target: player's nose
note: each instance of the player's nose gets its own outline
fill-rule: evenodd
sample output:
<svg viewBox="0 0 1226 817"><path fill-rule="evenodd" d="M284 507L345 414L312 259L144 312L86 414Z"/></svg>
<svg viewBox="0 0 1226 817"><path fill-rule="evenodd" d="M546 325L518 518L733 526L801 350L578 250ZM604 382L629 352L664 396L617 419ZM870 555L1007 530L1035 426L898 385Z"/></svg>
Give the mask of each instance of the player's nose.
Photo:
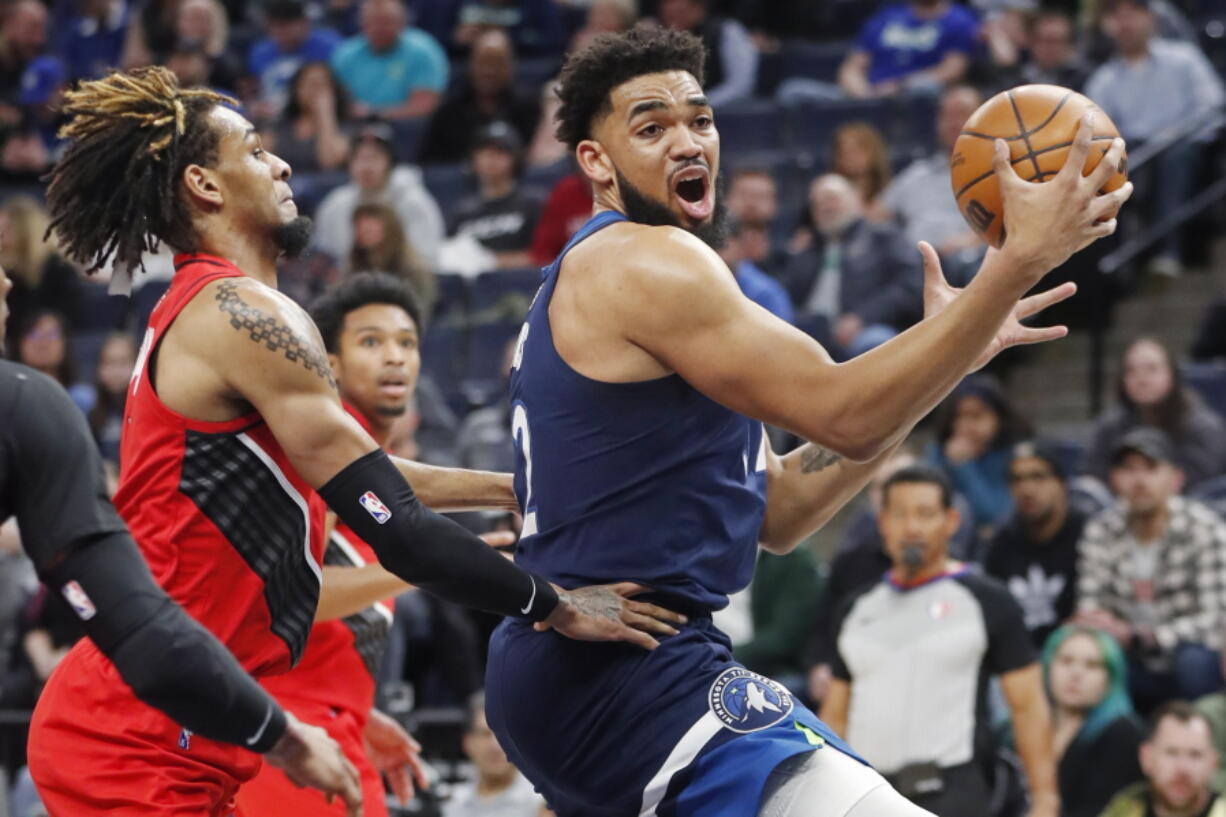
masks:
<svg viewBox="0 0 1226 817"><path fill-rule="evenodd" d="M285 161L278 156L274 154L272 158L271 169L274 179L281 181L288 182L292 175L292 169L288 162Z"/></svg>
<svg viewBox="0 0 1226 817"><path fill-rule="evenodd" d="M695 158L702 154L703 148L688 128L674 128L676 134L670 146L670 157L676 160L683 160Z"/></svg>

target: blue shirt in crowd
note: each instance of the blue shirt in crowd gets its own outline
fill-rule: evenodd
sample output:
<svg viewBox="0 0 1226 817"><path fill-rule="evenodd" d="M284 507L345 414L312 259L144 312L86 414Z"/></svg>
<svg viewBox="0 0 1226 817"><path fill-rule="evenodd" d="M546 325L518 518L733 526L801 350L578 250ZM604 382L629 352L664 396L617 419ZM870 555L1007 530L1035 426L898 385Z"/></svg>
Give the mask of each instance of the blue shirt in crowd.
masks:
<svg viewBox="0 0 1226 817"><path fill-rule="evenodd" d="M794 323L794 310L787 291L781 283L760 269L751 260L742 260L737 266L734 273L736 281L742 291L748 298L788 323Z"/></svg>
<svg viewBox="0 0 1226 817"><path fill-rule="evenodd" d="M978 26L976 19L967 8L951 3L944 15L933 19L919 19L908 4L886 6L865 24L858 38L858 48L870 55L869 81L874 84L934 67L950 53L963 53L969 56L974 51Z"/></svg>
<svg viewBox="0 0 1226 817"><path fill-rule="evenodd" d="M281 106L287 98L290 82L302 65L312 62L328 62L342 40L336 32L326 28L313 28L302 44L294 51L282 52L271 38L263 38L252 46L248 60L250 72L259 79L262 97Z"/></svg>
<svg viewBox="0 0 1226 817"><path fill-rule="evenodd" d="M129 4L122 2L113 4L101 20L91 16L74 15L65 19L56 19L53 24L54 52L64 60L70 79L84 78L89 79L101 77L119 65L127 30L131 16Z"/></svg>
<svg viewBox="0 0 1226 817"><path fill-rule="evenodd" d="M443 48L427 33L418 29L408 29L402 32L397 43L387 52L376 53L363 35L347 39L333 53L331 62L335 73L356 101L374 107L390 107L404 103L416 89L425 89L441 93L446 89L449 76L449 65Z"/></svg>

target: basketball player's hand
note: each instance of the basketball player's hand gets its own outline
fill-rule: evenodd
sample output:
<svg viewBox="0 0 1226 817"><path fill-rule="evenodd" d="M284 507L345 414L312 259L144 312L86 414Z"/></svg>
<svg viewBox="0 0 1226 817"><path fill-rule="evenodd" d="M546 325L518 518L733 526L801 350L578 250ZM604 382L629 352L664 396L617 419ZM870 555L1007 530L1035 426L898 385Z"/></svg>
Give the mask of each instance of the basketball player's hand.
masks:
<svg viewBox="0 0 1226 817"><path fill-rule="evenodd" d="M359 817L362 813L362 792L358 773L352 764L344 755L338 743L321 728L305 724L287 712L288 722L286 732L272 749L263 755L266 761L283 771L294 784L300 787L312 787L324 792L329 803L338 795L345 804L348 817Z"/></svg>
<svg viewBox="0 0 1226 817"><path fill-rule="evenodd" d="M1129 181L1112 193L1098 193L1120 167L1125 148L1123 139L1115 139L1100 163L1087 175L1082 175L1090 152L1093 130L1093 112L1088 112L1082 120L1064 165L1054 178L1044 184L1024 181L1013 168L1008 147L1003 140L996 140L993 167L1001 187L1006 235L1002 250L1013 268L1033 279L1032 283L1065 261L1074 253L1100 238L1114 233L1116 226L1115 214L1132 193L1133 186Z"/></svg>
<svg viewBox="0 0 1226 817"><path fill-rule="evenodd" d="M1002 351L1012 346L1039 343L1061 338L1069 333L1066 326L1036 327L1026 326L1021 322L1072 296L1078 291L1075 284L1067 282L1056 287L1022 299L1018 302L993 339L973 365L971 372L980 369ZM938 254L929 243L921 241L919 247L923 259L924 275L924 319L931 318L940 312L962 292L961 288L951 286L943 275ZM998 253L995 249L989 248L988 253Z"/></svg>
<svg viewBox="0 0 1226 817"><path fill-rule="evenodd" d="M402 805L407 805L414 795L414 782L421 791L429 787L429 779L421 757L421 746L396 720L372 707L364 734L367 753L375 769L385 775L394 793Z"/></svg>
<svg viewBox="0 0 1226 817"><path fill-rule="evenodd" d="M686 616L649 603L632 601L630 597L645 592L648 588L629 582L592 586L569 590L558 587L559 603L547 619L534 625L535 629L542 632L552 628L569 638L588 641L628 641L651 651L660 645L651 634L674 635L678 632L670 623L686 623Z"/></svg>

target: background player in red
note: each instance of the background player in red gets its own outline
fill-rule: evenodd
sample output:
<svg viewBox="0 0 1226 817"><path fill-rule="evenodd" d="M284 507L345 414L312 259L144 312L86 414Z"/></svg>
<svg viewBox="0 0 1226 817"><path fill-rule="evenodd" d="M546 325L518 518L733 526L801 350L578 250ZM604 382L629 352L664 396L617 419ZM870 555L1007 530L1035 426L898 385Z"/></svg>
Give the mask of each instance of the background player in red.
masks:
<svg viewBox="0 0 1226 817"><path fill-rule="evenodd" d="M112 257L119 269L130 268L150 244L162 240L178 251L173 284L152 314L125 409L121 483L116 501L160 585L227 645L247 670L260 677L288 670L301 654L314 617L321 573L323 501L402 578L452 601L534 621L576 637L658 645L646 632L673 633L675 614L626 598L640 589L627 584L563 591L507 562L477 538L423 506L511 504L509 481L500 475L430 469L390 459L342 407L319 335L306 313L276 290L276 259L306 247L311 222L298 216L288 185L289 165L262 149L255 127L209 90L179 88L171 72L155 66L84 83L65 95L67 149L51 175L47 204L66 253L92 269ZM228 814L235 789L259 770L256 755L190 733L134 697L107 660L88 645L78 645L63 661L43 692L31 726L30 770L52 815ZM406 473L420 487L422 500L406 482ZM360 809L360 796L351 796L351 813Z"/></svg>
<svg viewBox="0 0 1226 817"><path fill-rule="evenodd" d="M387 816L381 772L386 774L402 803L412 797L411 767L420 785L427 785L416 759L418 746L396 722L374 709L377 675L392 617L392 597L410 586L379 566L373 550L342 523L338 523L327 544L324 561L324 579L316 620L301 662L289 673L265 679L264 686L284 706L304 720L321 724L335 738L358 770L363 785L365 817ZM420 309L407 282L384 274L360 274L348 278L312 304L311 314L321 333L344 406L381 446L387 446L394 421L407 411L420 370ZM279 770L268 766L240 789L237 800L240 817L269 817L343 813L339 804L326 805L322 794L298 788Z"/></svg>

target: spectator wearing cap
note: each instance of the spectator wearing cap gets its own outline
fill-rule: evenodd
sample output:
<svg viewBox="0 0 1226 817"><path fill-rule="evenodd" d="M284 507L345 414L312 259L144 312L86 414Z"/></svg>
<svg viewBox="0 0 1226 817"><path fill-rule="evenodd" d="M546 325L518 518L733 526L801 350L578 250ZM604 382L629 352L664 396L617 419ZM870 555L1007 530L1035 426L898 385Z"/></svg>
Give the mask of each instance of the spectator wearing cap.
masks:
<svg viewBox="0 0 1226 817"><path fill-rule="evenodd" d="M1219 652L1226 609L1226 523L1209 508L1179 495L1183 481L1169 438L1156 428L1137 428L1125 435L1111 452L1110 485L1120 502L1089 519L1078 546L1078 623L1108 631L1128 653L1133 700L1142 713L1171 698L1194 699L1222 688Z"/></svg>
<svg viewBox="0 0 1226 817"><path fill-rule="evenodd" d="M16 122L21 115L16 105L25 71L29 64L42 53L47 44L48 13L45 5L37 0L19 0L0 12L0 80L0 119L10 124Z"/></svg>
<svg viewBox="0 0 1226 817"><path fill-rule="evenodd" d="M478 185L478 193L460 203L448 224L448 235L468 235L495 254L498 268L521 268L531 266L530 247L541 205L540 198L521 184L524 155L522 140L516 130L506 122L493 122L476 133L470 154L470 167Z"/></svg>
<svg viewBox="0 0 1226 817"><path fill-rule="evenodd" d="M400 119L429 115L435 110L448 83L449 67L445 52L435 39L423 30L407 27L406 10L400 0L363 0L360 12L361 33L344 41L334 51L331 60L333 70L355 101L355 115L362 116L374 113L385 119Z"/></svg>
<svg viewBox="0 0 1226 817"><path fill-rule="evenodd" d="M1168 348L1156 339L1142 336L1134 339L1126 346L1121 357L1116 388L1119 404L1108 409L1096 420L1083 465L1084 472L1103 481L1107 480L1111 453L1124 435L1134 428L1147 426L1165 431L1175 447L1175 461L1183 472L1186 487L1192 488L1226 472L1226 423L1201 398L1195 391L1185 385L1180 368Z"/></svg>
<svg viewBox="0 0 1226 817"><path fill-rule="evenodd" d="M1148 203L1155 218L1167 215L1186 202L1192 191L1205 154L1206 145L1213 140L1221 124L1226 90L1209 60L1196 44L1156 38L1151 0L1109 0L1106 25L1115 46L1115 55L1091 75L1085 92L1110 116L1132 148L1182 133L1177 142L1154 157L1153 190ZM1151 272L1173 276L1182 270L1181 248L1178 229L1163 239L1151 264Z"/></svg>
<svg viewBox="0 0 1226 817"><path fill-rule="evenodd" d="M300 67L291 81L289 97L280 115L262 135L267 149L276 153L297 172L313 172L333 170L343 166L349 156L351 120L348 96L336 79L327 62L307 62Z"/></svg>
<svg viewBox="0 0 1226 817"><path fill-rule="evenodd" d="M707 55L704 88L708 100L715 107L752 96L756 87L759 59L758 49L745 27L737 20L711 15L711 0L661 0L658 10L659 21L666 27L695 34L703 41Z"/></svg>
<svg viewBox="0 0 1226 817"><path fill-rule="evenodd" d="M280 112L290 99L294 79L306 64L328 61L341 41L340 36L332 29L313 26L308 18L303 0L273 0L263 5L266 36L253 44L248 55L248 71L258 79L261 99L267 106L269 112Z"/></svg>
<svg viewBox="0 0 1226 817"><path fill-rule="evenodd" d="M1069 505L1067 474L1057 451L1048 443L1027 441L1013 446L1007 468L1009 489L1015 511L991 539L985 560L985 571L1007 587L1023 611L1025 625L1036 647L1041 647L1051 633L1074 613L1077 582L1077 547L1086 522L1086 515Z"/></svg>
<svg viewBox="0 0 1226 817"><path fill-rule="evenodd" d="M513 126L521 143L527 143L533 136L540 113L540 105L535 95L521 93L513 86L515 55L509 36L503 31L495 28L480 35L469 54L466 74L432 116L420 154L421 164L462 162L469 146L466 140L482 128L494 122L504 122Z"/></svg>
<svg viewBox="0 0 1226 817"><path fill-rule="evenodd" d="M60 8L66 13L54 22L55 52L66 60L66 66L70 79L101 77L120 64L128 27L132 14L132 6L125 0L73 0Z"/></svg>
<svg viewBox="0 0 1226 817"><path fill-rule="evenodd" d="M960 4L943 0L913 0L887 5L865 23L858 36L856 45L850 52L839 69L838 80L845 94L858 98L894 96L905 90L936 91L961 81L965 76L975 49L978 25L973 14Z"/></svg>
<svg viewBox="0 0 1226 817"><path fill-rule="evenodd" d="M361 203L383 203L392 207L415 251L432 270L435 266L443 236L443 218L436 202L425 186L419 169L409 165L397 165L391 128L382 122L366 126L358 135L349 162L349 182L329 192L316 210L314 245L335 258L349 258L353 243L353 217L355 208Z"/></svg>
<svg viewBox="0 0 1226 817"><path fill-rule="evenodd" d="M728 229L728 239L718 252L733 273L737 283L744 295L776 316L789 323L794 323L794 312L792 303L784 286L761 269L750 256L752 240L749 229L740 219L730 218Z"/></svg>
<svg viewBox="0 0 1226 817"><path fill-rule="evenodd" d="M815 244L788 259L782 277L794 302L802 314L824 318L836 353L848 359L885 342L922 316L921 271L917 254L898 228L891 224L878 224L866 220L863 199L849 180L836 173L816 177L809 187L809 211L816 237Z"/></svg>

